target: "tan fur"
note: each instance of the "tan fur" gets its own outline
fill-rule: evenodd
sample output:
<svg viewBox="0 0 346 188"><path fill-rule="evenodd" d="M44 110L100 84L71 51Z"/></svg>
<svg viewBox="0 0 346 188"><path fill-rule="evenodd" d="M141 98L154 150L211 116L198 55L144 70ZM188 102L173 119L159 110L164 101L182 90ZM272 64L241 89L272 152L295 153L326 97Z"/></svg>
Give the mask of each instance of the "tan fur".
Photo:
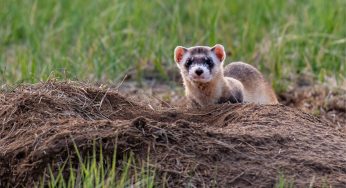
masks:
<svg viewBox="0 0 346 188"><path fill-rule="evenodd" d="M224 72L224 76L233 78L239 80L242 84L244 88L244 102L250 102L260 104L278 104L278 101L274 92L272 88L265 80L262 74L254 67L248 64L241 62L233 62L226 66Z"/></svg>

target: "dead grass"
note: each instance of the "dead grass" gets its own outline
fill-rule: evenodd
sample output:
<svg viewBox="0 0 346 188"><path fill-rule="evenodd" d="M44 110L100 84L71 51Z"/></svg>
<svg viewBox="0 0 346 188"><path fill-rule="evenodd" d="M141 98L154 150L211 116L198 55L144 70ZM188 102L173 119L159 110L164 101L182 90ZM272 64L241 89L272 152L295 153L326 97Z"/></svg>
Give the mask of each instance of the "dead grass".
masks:
<svg viewBox="0 0 346 188"><path fill-rule="evenodd" d="M186 109L164 108L158 110L130 100L111 89L97 87L81 83L50 82L33 85L22 86L10 91L0 93L0 116L2 120L0 136L0 172L1 186L18 185L28 186L33 184L49 164L56 167L68 158L74 163L78 163L74 150L73 140L83 156L92 150L94 141L101 143L105 157L112 156L116 143L118 163L126 153L131 152L139 159L151 159L148 161L154 169L159 180L165 177L166 186L179 185L208 186L212 185L225 186L274 186L278 180L278 174L284 173L286 178L293 179L296 186L308 186L314 176L316 181L314 185L321 186L325 181L336 187L346 184L345 148L345 134L334 125L298 110L281 105L273 106L264 106L236 104L226 104L209 107L205 109Z"/></svg>

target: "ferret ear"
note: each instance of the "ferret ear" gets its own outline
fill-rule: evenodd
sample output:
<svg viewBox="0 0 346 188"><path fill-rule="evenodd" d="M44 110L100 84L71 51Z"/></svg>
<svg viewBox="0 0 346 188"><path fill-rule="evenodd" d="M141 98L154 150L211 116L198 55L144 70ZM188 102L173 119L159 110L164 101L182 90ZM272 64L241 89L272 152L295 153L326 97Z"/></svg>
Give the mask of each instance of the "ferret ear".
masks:
<svg viewBox="0 0 346 188"><path fill-rule="evenodd" d="M218 58L220 62L224 61L224 60L226 56L226 55L223 45L219 44L216 44L215 46L211 48L211 51L215 53L216 57Z"/></svg>
<svg viewBox="0 0 346 188"><path fill-rule="evenodd" d="M188 51L187 48L181 46L177 46L174 51L174 59L176 63L180 63L182 61L184 54Z"/></svg>

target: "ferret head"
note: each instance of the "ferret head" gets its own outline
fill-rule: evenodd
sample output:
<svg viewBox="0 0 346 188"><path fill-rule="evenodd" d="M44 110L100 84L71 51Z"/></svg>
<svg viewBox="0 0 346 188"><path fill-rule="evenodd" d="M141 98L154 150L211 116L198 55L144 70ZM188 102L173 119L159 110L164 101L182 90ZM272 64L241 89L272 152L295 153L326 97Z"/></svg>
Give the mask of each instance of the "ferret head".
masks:
<svg viewBox="0 0 346 188"><path fill-rule="evenodd" d="M213 47L202 46L198 46L187 48L180 46L176 46L174 53L174 59L178 66L180 70L183 77L193 82L205 83L209 82L218 75L223 74L223 62L226 56L223 45L218 44Z"/></svg>

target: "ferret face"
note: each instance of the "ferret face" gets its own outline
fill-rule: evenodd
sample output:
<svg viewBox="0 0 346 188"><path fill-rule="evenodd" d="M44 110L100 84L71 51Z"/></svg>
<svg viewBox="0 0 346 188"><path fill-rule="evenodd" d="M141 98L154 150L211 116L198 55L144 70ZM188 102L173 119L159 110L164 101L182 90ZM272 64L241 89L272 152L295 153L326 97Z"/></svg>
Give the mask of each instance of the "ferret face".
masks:
<svg viewBox="0 0 346 188"><path fill-rule="evenodd" d="M188 48L183 47L179 46L175 48L174 58L180 70L183 77L193 82L197 82L204 83L210 82L216 75L222 74L223 61L225 58L225 54L224 49L222 45L217 44L213 47L199 46Z"/></svg>

